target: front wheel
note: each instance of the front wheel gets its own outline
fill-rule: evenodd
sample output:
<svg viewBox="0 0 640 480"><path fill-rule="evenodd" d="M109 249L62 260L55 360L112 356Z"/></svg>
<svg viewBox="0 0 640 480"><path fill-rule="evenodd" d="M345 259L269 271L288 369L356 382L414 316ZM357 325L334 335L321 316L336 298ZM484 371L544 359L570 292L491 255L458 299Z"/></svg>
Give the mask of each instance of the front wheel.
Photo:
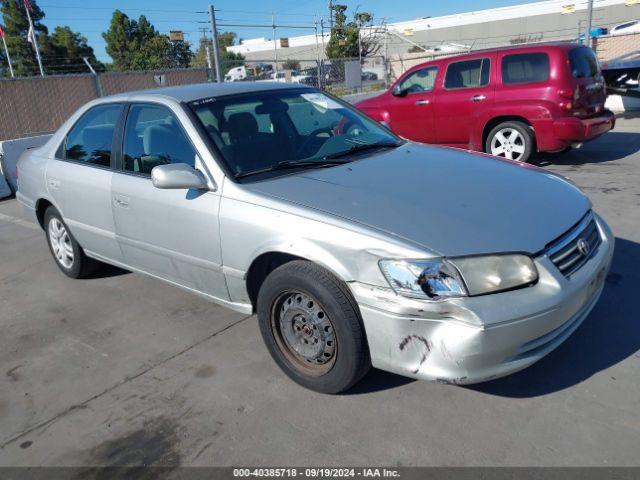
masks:
<svg viewBox="0 0 640 480"><path fill-rule="evenodd" d="M324 393L338 393L348 389L362 378L370 368L370 360L358 307L346 285L325 269L308 261L292 261L278 268L269 275L261 287L258 298L258 318L262 335L269 352L278 365L292 380L309 389Z"/></svg>
<svg viewBox="0 0 640 480"><path fill-rule="evenodd" d="M535 150L535 138L531 127L522 122L514 121L510 121L499 124L491 130L487 138L485 146L485 151L489 154L511 160L515 160L523 162L529 162Z"/></svg>

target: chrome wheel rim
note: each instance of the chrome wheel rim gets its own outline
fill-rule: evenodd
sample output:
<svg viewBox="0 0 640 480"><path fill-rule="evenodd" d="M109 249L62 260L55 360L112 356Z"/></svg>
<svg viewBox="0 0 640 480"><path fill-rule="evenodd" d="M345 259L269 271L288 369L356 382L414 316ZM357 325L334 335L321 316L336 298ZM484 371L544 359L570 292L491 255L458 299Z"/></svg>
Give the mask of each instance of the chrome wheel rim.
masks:
<svg viewBox="0 0 640 480"><path fill-rule="evenodd" d="M492 139L491 144L491 154L497 156L513 160L520 160L524 154L526 147L526 142L524 137L518 130L511 128L503 128L496 133Z"/></svg>
<svg viewBox="0 0 640 480"><path fill-rule="evenodd" d="M49 242L53 253L56 259L64 268L69 269L72 267L74 259L73 249L70 237L63 223L55 217L50 220L48 228L49 236Z"/></svg>
<svg viewBox="0 0 640 480"><path fill-rule="evenodd" d="M334 366L337 352L337 342L333 325L323 306L311 296L305 293L297 291L287 291L278 296L272 307L271 318L271 329L280 350L293 366L307 375L316 376L324 375Z"/></svg>

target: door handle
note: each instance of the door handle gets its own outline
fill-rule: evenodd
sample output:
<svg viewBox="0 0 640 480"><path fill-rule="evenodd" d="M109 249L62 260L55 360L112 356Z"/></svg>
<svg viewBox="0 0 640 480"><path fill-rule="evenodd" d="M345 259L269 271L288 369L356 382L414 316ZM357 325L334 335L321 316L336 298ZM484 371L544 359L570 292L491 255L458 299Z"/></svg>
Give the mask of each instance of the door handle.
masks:
<svg viewBox="0 0 640 480"><path fill-rule="evenodd" d="M484 95L476 95L472 97L471 96L471 101L475 102L479 102L485 100L486 98L486 96Z"/></svg>
<svg viewBox="0 0 640 480"><path fill-rule="evenodd" d="M129 206L129 200L122 197L114 197L114 204L118 207L124 208L128 208Z"/></svg>
<svg viewBox="0 0 640 480"><path fill-rule="evenodd" d="M428 100L419 100L415 102L415 105L419 106L426 105L427 105L431 102Z"/></svg>

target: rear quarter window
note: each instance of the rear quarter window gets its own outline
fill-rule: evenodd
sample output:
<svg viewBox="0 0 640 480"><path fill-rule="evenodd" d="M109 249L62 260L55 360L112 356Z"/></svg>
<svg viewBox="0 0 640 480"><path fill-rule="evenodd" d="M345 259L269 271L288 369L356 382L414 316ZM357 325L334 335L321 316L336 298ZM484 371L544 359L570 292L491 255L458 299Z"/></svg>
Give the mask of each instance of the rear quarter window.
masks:
<svg viewBox="0 0 640 480"><path fill-rule="evenodd" d="M519 84L526 83L543 82L549 80L549 56L545 53L525 53L519 54L505 55L502 59L502 80L503 84Z"/></svg>
<svg viewBox="0 0 640 480"><path fill-rule="evenodd" d="M592 78L599 74L599 65L595 54L591 48L587 47L579 47L569 51L569 61L572 74L574 78Z"/></svg>

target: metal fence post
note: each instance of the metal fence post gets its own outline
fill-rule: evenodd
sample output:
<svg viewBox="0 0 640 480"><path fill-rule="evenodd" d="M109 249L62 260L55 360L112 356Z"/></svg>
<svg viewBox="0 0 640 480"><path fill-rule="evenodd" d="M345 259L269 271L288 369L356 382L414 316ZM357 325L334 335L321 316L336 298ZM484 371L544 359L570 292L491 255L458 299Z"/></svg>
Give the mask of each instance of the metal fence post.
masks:
<svg viewBox="0 0 640 480"><path fill-rule="evenodd" d="M96 88L96 92L99 99L100 98L104 96L100 75L96 73L94 76Z"/></svg>

